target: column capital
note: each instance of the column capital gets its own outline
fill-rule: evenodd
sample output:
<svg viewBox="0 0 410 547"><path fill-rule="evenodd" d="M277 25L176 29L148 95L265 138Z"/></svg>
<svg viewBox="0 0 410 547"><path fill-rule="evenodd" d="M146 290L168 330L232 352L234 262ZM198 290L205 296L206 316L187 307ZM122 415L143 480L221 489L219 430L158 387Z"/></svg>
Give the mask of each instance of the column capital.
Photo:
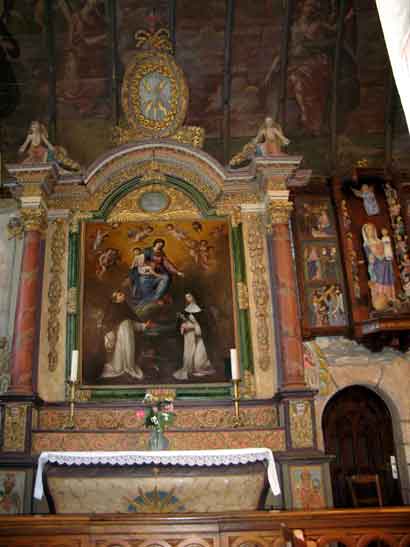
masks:
<svg viewBox="0 0 410 547"><path fill-rule="evenodd" d="M271 199L268 203L267 207L269 220L272 225L284 224L288 224L289 219L293 208L293 203L287 199Z"/></svg>
<svg viewBox="0 0 410 547"><path fill-rule="evenodd" d="M30 231L35 231L42 232L46 230L47 224L47 214L45 209L41 203L38 207L23 207L20 211L20 215L22 220L23 228L25 232Z"/></svg>

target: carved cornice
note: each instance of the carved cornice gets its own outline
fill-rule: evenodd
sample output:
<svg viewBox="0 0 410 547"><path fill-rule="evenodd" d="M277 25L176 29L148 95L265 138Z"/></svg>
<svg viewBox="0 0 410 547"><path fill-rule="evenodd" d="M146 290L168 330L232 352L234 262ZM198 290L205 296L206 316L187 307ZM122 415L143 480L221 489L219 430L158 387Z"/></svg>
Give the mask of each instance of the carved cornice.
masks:
<svg viewBox="0 0 410 547"><path fill-rule="evenodd" d="M37 164L7 164L6 167L9 173L22 185L35 183L36 184L42 184L56 179L58 173L57 166L53 163L41 163Z"/></svg>
<svg viewBox="0 0 410 547"><path fill-rule="evenodd" d="M48 290L48 321L47 330L49 350L48 355L48 368L51 373L56 370L58 362L58 351L57 349L60 338L61 328L59 316L61 310L60 305L63 292L63 283L62 276L64 269L64 265L63 261L66 248L66 222L61 219L56 219L51 223L54 229L51 240L51 253L50 280Z"/></svg>
<svg viewBox="0 0 410 547"><path fill-rule="evenodd" d="M74 211L71 216L71 221L70 219L69 227L70 233L79 233L80 229L80 222L87 219L92 218L92 213L88 212L86 212Z"/></svg>

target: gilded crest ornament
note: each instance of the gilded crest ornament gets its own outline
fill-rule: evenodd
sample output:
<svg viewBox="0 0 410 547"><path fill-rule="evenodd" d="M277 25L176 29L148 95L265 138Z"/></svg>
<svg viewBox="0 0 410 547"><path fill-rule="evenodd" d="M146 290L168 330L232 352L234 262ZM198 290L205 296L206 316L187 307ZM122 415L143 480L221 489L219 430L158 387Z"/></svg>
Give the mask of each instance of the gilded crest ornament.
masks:
<svg viewBox="0 0 410 547"><path fill-rule="evenodd" d="M183 72L170 54L172 48L169 38L169 32L165 29L160 29L156 32L139 31L135 34L137 51L126 69L122 87L122 105L129 126L140 133L143 138L165 138L174 135L183 123L187 112L189 91Z"/></svg>

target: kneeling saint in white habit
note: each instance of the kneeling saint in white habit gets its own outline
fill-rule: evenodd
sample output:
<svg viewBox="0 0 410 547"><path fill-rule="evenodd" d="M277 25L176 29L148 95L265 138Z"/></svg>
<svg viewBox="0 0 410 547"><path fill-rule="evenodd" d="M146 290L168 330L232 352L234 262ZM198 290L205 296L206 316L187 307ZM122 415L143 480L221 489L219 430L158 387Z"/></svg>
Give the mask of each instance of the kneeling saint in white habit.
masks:
<svg viewBox="0 0 410 547"><path fill-rule="evenodd" d="M185 298L187 304L184 310L179 316L182 321L180 328L180 332L184 338L183 363L182 368L173 373L173 377L178 380L187 380L190 376L199 377L214 374L215 370L212 366L207 354L202 335L202 330L195 316L201 309L197 304L191 293L186 293Z"/></svg>
<svg viewBox="0 0 410 547"><path fill-rule="evenodd" d="M101 378L114 378L126 374L138 380L143 379L143 372L140 367L136 365L136 333L145 331L149 323L142 323L132 319L123 319L119 324L117 328L105 333L104 339L104 343L109 359L104 365ZM112 303L121 309L125 303L125 294L121 291L115 291L112 296Z"/></svg>

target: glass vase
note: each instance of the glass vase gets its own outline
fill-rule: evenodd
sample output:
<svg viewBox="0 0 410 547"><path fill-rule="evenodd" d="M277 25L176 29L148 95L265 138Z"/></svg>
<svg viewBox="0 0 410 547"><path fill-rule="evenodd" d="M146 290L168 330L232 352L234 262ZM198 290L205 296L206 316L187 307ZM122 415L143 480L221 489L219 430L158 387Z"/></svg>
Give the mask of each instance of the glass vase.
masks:
<svg viewBox="0 0 410 547"><path fill-rule="evenodd" d="M149 450L158 451L167 449L169 445L169 440L165 436L163 430L159 430L155 429L152 429L149 437L148 446Z"/></svg>

